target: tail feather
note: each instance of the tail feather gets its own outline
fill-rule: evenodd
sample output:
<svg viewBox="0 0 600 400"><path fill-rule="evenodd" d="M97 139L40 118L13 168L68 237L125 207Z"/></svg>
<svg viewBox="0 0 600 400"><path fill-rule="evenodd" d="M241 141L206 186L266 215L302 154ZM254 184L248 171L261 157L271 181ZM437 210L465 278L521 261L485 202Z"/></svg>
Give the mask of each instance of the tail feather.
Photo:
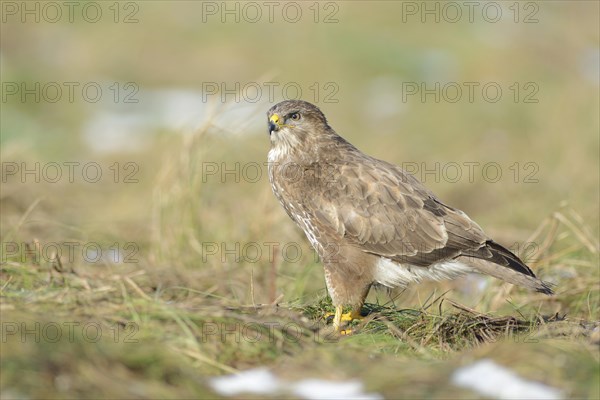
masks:
<svg viewBox="0 0 600 400"><path fill-rule="evenodd" d="M553 294L552 285L537 278L532 270L512 252L494 241L488 240L484 246L475 251L462 255L469 258L468 263L475 267L479 271L514 284L526 287L548 295Z"/></svg>
<svg viewBox="0 0 600 400"><path fill-rule="evenodd" d="M533 271L517 256L509 250L495 242L491 240L486 242L486 246L484 248L493 256L489 260L495 263L512 269L516 271L532 277L536 277Z"/></svg>

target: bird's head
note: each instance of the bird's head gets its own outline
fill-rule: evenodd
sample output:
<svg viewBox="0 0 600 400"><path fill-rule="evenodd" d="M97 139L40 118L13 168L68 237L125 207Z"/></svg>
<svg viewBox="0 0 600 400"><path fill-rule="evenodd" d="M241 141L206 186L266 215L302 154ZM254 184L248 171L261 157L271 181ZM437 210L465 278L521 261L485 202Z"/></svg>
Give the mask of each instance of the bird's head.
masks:
<svg viewBox="0 0 600 400"><path fill-rule="evenodd" d="M268 121L268 130L270 137L272 148L279 148L284 151L291 151L299 147L304 147L308 144L318 142L320 137L328 134L331 130L324 115L318 107L305 101L297 100L286 100L271 107L267 113Z"/></svg>

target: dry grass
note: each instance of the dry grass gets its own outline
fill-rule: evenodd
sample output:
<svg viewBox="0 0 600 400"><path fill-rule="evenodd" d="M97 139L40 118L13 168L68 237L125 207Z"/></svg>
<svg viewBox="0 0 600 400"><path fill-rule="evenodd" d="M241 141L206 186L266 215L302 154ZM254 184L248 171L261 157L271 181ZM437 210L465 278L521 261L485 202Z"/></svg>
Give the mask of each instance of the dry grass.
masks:
<svg viewBox="0 0 600 400"><path fill-rule="evenodd" d="M598 195L598 86L581 75L582 54L598 48L597 2L542 4L539 24L444 24L398 23L400 2L344 2L339 23L325 27L306 20L304 24L198 24L200 2L178 2L165 11L163 2L144 2L139 25L33 24L6 24L2 29L3 81L111 79L136 82L141 88L200 89L203 82L298 82L309 96L309 85L334 81L339 87L339 103L319 103L335 129L369 154L396 163L499 162L506 178L492 184L476 176L474 182L430 180L425 183L448 203L465 211L496 239L519 253L541 278L557 284L555 297L531 293L490 278L469 278L450 282L426 283L400 291L370 293L364 319L352 323L353 335L334 337L325 315L333 310L325 291L322 269L302 233L289 220L272 195L264 170L256 182L233 175L207 175L206 166L234 168L254 163L263 166L269 144L263 126L234 126L228 119L240 104L206 104L206 122L190 135L172 130L149 131L139 152L93 153L83 142L81 132L90 118L108 110L100 104L8 102L2 103L2 162L96 161L108 176L113 162L138 164L137 184L103 182L21 182L17 175L2 182L1 205L0 315L2 324L0 398L216 398L206 378L265 365L284 378L361 379L368 389L389 398L478 398L475 394L450 384L453 369L489 357L524 377L556 387L571 398L599 398L600 295ZM431 81L499 81L505 89L513 82L539 84L539 104L514 103L508 95L499 103L400 102L399 83ZM40 256L49 243L97 243L106 253L97 262L52 251ZM513 180L509 167L517 162L538 165L537 184ZM390 98L399 111L386 116L380 113ZM263 115L269 103L250 104L254 115ZM260 257L238 252L235 246L261 250ZM297 258L283 252L289 244L301 252ZM287 33L276 38L286 45L273 45L273 30ZM62 64L48 61L54 50L61 55ZM116 103L115 110L126 114L132 110ZM19 244L17 255L6 244ZM275 70L274 77L255 78Z"/></svg>
<svg viewBox="0 0 600 400"><path fill-rule="evenodd" d="M365 319L352 323L353 335L344 338L333 335L325 315L334 310L327 296L309 277L322 274L313 257L306 254L296 265L277 259L248 263L223 262L219 257L200 262L206 218L219 218L198 210L214 196L196 174L203 153L194 147L194 138L189 138L173 153L181 155L178 162L164 164L154 190L152 237L142 242L139 263L72 263L55 256L48 260L16 256L3 261L1 272L2 318L3 324L2 397L135 397L148 398L213 397L204 377L268 365L284 376L299 377L309 363L333 379L360 376L369 388L390 396L468 396L468 392L449 385L449 371L470 359L490 356L518 369L525 375L560 388L574 397L595 397L599 389L592 376L598 372L599 320L598 254L596 240L572 209L564 207L548 217L532 235L531 241L542 243L533 265L545 278L558 283L556 296L548 297L517 290L496 281L488 283L473 307L459 302L473 300L473 294L452 288L452 284L438 284L400 293L375 293L365 308ZM27 243L31 251L44 245L40 238L54 234L42 226L35 239L24 236L32 222L52 218L40 203L35 202L21 214L6 238ZM245 233L251 236L267 231L278 220L273 211ZM564 360L547 376L538 374L536 368L551 365L557 356ZM399 382L417 382L409 387L389 385L390 370ZM55 342L51 332L54 325L62 327L62 336ZM230 234L226 228L211 235L224 239ZM288 270L304 262L309 272ZM98 341L89 339L98 329L103 335ZM68 325L77 324L72 337L67 334ZM368 366L367 373L352 366L358 363ZM539 364L544 356L550 364Z"/></svg>
<svg viewBox="0 0 600 400"><path fill-rule="evenodd" d="M465 394L446 383L451 369L471 358L492 357L523 370L525 375L559 387L575 397L593 397L598 391L593 377L598 371L599 322L561 315L544 316L534 312L523 316L517 309L510 315L499 316L474 310L447 299L449 293L431 299L419 310L367 304L365 318L353 325L354 334L348 337L335 337L323 316L334 309L327 297L311 304L245 305L185 287L190 275L182 277L172 272L155 279L136 267L116 273L97 266L78 266L74 272L55 272L50 265L9 262L2 267L2 300L3 334L2 379L3 397L38 396L175 398L213 396L202 377L233 372L256 366L270 365L289 377L300 376L305 365L313 362L331 378L362 376L369 388L391 395L401 393L385 379L392 367L397 371L398 382L415 380L420 383L408 390L416 396L443 395L445 389L460 396ZM551 365L560 354L566 364L576 365L576 372L565 367L552 370L551 379L534 372L543 353ZM368 365L371 370L365 374L349 366L357 362ZM443 388L426 389L426 383L441 379ZM62 326L62 335L57 342L52 330L51 325ZM77 323L73 337L68 336L66 326ZM94 340L97 329L103 334L101 340ZM559 293L553 301L560 302L566 298ZM403 373L402 365L411 366ZM589 295L598 296L597 290Z"/></svg>

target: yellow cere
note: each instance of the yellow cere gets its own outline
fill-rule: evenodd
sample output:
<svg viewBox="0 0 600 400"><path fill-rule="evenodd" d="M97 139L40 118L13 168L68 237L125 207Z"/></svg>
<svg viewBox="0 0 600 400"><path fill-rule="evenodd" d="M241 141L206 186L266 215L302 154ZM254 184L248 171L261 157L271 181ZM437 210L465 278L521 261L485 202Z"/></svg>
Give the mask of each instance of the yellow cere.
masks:
<svg viewBox="0 0 600 400"><path fill-rule="evenodd" d="M278 114L274 114L270 117L270 121L274 123L279 125L280 116L279 118Z"/></svg>

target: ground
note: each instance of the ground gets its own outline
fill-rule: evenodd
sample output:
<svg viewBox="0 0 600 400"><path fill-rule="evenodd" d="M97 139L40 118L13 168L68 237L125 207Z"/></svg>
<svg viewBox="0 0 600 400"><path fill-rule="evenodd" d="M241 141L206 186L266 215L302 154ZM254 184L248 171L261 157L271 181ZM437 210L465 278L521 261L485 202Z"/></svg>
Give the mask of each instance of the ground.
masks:
<svg viewBox="0 0 600 400"><path fill-rule="evenodd" d="M541 221L524 243L539 243L532 251L520 250L539 276L556 284L555 296L529 292L490 278L471 277L454 282L428 283L401 291L372 290L362 320L351 323L352 335L336 336L326 316L334 310L325 291L321 266L304 238L272 200L267 211L264 201L271 198L268 184L250 183L262 200L232 198L227 192L242 184L217 182L203 182L198 169L168 166L157 172L156 181L139 176L162 191L153 204L130 207L119 226L102 226L107 198L93 197L90 201L97 212L99 227L85 229L109 232L98 244L104 252L102 256L76 246L71 260L65 242L86 236L70 227L46 221L67 220L75 208L35 199L38 193L21 187L19 195L30 200L27 210L7 202L7 208L13 207L12 224L5 237L5 258L1 269L2 319L2 397L132 397L149 398L214 397L208 378L261 366L270 367L277 375L290 380L315 377L337 380L360 378L367 390L387 397L479 397L471 391L451 384L452 371L476 360L490 358L527 378L561 390L569 397L598 398L598 384L600 332L597 240L572 207L564 205ZM66 203L78 202L77 194L82 188L47 184L43 189L48 197L63 191ZM223 225L210 242L199 240L203 226L212 226L214 220ZM186 145L187 151L175 145L168 157L193 158L194 149ZM217 212L224 202L245 202L245 210L231 208L231 214ZM110 191L113 181L100 186L117 199L123 193ZM141 227L146 223L158 225L151 236ZM145 207L154 211L154 221L145 221ZM59 262L50 243L58 243L62 255ZM256 220L241 215L255 207L251 215L263 215ZM124 240L126 233L145 240ZM225 242L231 231L239 239ZM277 241L272 232L281 232Z"/></svg>
<svg viewBox="0 0 600 400"><path fill-rule="evenodd" d="M463 2L381 1L299 2L303 19L292 23L279 4L270 23L267 8L258 22L247 21L258 2L226 2L244 15L220 14L221 2L92 2L74 6L73 22L63 2L31 2L29 15L20 13L21 2L2 2L1 47L0 157L2 162L0 205L0 347L0 398L218 398L210 379L263 366L287 381L314 378L341 381L357 378L367 391L388 398L481 398L481 394L453 383L454 370L488 358L524 379L557 389L567 398L599 398L600 353L599 188L600 177L599 2L587 1L475 2L473 20ZM322 267L301 231L291 222L271 192L265 168L269 146L266 111L278 101L296 96L319 105L336 131L366 153L406 168L449 205L463 210L493 238L522 257L539 277L555 284L555 296L529 292L492 279L474 276L451 282L424 283L403 290L371 291L363 320L351 324L352 335L332 336L327 314L333 311L326 293ZM89 22L95 6L103 9L101 21ZM61 21L49 21L57 7L62 7ZM503 9L500 21L491 19L498 4ZM439 7L439 15L423 14L426 7ZM102 98L89 98L99 86ZM462 17L451 21L458 6Z"/></svg>

